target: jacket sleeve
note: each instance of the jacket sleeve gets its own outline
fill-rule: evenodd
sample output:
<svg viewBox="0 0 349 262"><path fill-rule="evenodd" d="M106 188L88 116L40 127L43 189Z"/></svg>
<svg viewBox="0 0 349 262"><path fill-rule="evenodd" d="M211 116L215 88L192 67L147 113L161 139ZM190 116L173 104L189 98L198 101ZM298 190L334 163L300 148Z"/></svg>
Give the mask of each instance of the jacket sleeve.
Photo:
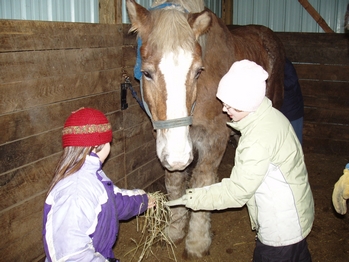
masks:
<svg viewBox="0 0 349 262"><path fill-rule="evenodd" d="M115 196L116 200L118 215L119 220L126 220L138 215L142 214L147 209L148 205L148 197L145 191L139 189L129 190L124 189L120 189L115 186L114 189Z"/></svg>
<svg viewBox="0 0 349 262"><path fill-rule="evenodd" d="M243 148L239 149L239 153L236 155L235 164L232 170L230 178L223 179L220 183L215 184L201 188L195 188L187 190L186 201L186 207L196 210L219 210L229 208L235 208L242 207L255 193L268 171L270 161L268 151L257 143L252 145L247 145Z"/></svg>

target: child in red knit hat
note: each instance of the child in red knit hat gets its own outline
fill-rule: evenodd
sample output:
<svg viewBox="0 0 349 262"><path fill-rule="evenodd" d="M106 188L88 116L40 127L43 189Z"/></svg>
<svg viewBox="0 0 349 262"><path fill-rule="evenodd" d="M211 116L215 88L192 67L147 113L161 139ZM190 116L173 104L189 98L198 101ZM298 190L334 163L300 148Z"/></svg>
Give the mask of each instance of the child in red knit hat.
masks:
<svg viewBox="0 0 349 262"><path fill-rule="evenodd" d="M72 113L65 122L62 139L64 150L58 164L44 205L43 234L44 247L47 261L118 261L114 256L112 248L118 236L119 220L126 220L142 213L147 209L154 206L154 200L149 198L145 192L139 189L133 190L121 189L115 186L102 170L102 165L110 152L110 143L112 139L112 132L110 123L103 113L95 109L89 108L82 108Z"/></svg>

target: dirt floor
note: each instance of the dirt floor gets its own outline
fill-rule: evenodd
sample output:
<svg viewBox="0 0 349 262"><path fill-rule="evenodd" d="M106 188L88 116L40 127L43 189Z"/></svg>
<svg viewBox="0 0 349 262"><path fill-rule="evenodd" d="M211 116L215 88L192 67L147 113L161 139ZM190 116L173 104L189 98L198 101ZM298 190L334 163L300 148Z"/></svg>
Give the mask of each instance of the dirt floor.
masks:
<svg viewBox="0 0 349 262"><path fill-rule="evenodd" d="M349 158L331 155L305 154L305 160L309 174L309 178L315 201L315 219L312 231L307 239L313 262L340 262L349 261L349 214L343 216L336 214L332 206L331 197L334 184L342 174L345 164L349 162ZM185 246L183 242L176 246L175 251L176 261L182 261L223 262L231 261L242 262L252 261L252 256L255 244L255 233L251 230L250 223L246 207L239 209L232 209L212 213L212 227L213 239L209 255L199 259L186 260L181 257ZM131 238L138 240L141 234L137 232L136 219L121 223L119 239L114 250L121 262L130 261L138 261L140 254L136 254L132 259L132 253L126 256L127 252L135 248L135 244L132 242ZM234 157L234 146L229 144L219 169L219 178L229 177ZM154 255L150 254L148 258L144 258L140 261L175 261L175 260L170 258L166 247L162 246L153 246L152 250Z"/></svg>

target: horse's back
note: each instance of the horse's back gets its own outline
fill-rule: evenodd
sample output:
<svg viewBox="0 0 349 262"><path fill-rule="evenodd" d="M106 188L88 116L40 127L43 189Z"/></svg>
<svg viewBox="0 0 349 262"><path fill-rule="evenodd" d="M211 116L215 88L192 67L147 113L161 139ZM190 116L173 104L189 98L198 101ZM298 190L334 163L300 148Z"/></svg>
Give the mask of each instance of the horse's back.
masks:
<svg viewBox="0 0 349 262"><path fill-rule="evenodd" d="M265 59L264 55L265 56L273 57L273 59L279 59L285 56L285 52L282 43L272 30L270 28L260 25L247 25L231 29L230 32L233 36L234 41L237 51L235 54L237 61L244 59L252 60L268 69L271 65L267 65L267 61L270 64L269 59ZM261 50L265 50L265 52L261 52Z"/></svg>
<svg viewBox="0 0 349 262"><path fill-rule="evenodd" d="M279 109L281 107L283 98L283 82L284 76L285 54L285 50L281 41L270 28L260 25L247 25L231 29L230 30L234 40L234 48L236 61L247 59L255 62L263 67L268 72L269 76L267 83L267 90L266 95L273 101L273 106Z"/></svg>

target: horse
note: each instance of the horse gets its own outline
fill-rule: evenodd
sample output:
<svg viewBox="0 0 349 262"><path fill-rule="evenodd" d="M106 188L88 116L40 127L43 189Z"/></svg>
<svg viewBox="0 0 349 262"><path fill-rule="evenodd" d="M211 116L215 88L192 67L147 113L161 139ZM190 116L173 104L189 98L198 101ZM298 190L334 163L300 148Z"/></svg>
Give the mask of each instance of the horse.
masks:
<svg viewBox="0 0 349 262"><path fill-rule="evenodd" d="M165 185L169 200L176 199L182 196L188 187L203 187L217 182L217 171L227 145L231 131L225 126L229 119L222 111L222 104L216 97L217 88L220 80L235 61L246 59L254 61L265 69L269 75L266 94L277 108L281 107L283 96L283 72L285 60L285 52L282 43L268 27L254 25L244 26L230 31L216 15L204 6L203 0L195 0L189 1L175 0L171 2L161 1L155 4L167 4L164 8L146 9L132 0L126 0L127 8L131 24L130 32L136 32L142 41L140 50L141 62L141 93L156 132L156 152L161 163L165 168ZM185 239L184 258L199 258L208 254L212 240L211 231L210 212L190 212L183 206L172 208L171 224L166 228L165 233L175 244Z"/></svg>

